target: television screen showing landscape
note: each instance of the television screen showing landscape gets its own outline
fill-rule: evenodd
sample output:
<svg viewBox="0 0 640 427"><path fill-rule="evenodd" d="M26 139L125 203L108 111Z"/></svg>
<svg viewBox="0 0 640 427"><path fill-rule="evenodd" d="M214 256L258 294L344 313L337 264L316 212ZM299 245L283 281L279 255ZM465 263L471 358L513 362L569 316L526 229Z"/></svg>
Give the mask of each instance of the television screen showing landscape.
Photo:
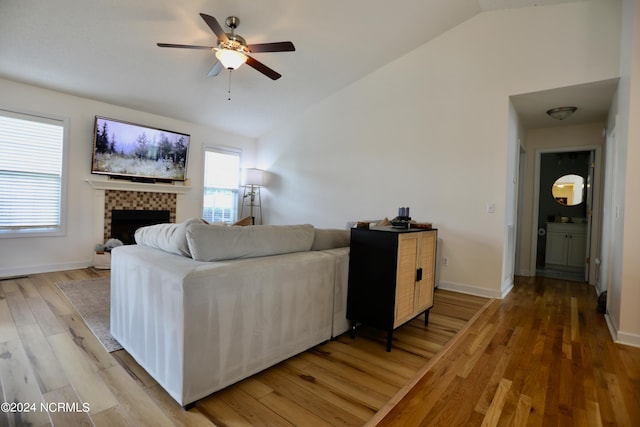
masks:
<svg viewBox="0 0 640 427"><path fill-rule="evenodd" d="M186 173L186 166L190 135L154 128L147 127L117 120L96 116L93 154L92 173L138 178L181 181L185 179Z"/></svg>

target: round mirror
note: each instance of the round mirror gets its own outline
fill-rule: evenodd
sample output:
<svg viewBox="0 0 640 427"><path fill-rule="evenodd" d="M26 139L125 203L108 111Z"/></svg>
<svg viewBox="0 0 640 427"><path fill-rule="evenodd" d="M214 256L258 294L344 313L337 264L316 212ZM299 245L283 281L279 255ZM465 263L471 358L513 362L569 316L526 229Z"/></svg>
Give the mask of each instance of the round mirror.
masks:
<svg viewBox="0 0 640 427"><path fill-rule="evenodd" d="M559 203L566 206L573 206L581 204L584 200L585 179L579 175L569 174L570 175L565 175L557 179L552 186L552 194L555 200Z"/></svg>

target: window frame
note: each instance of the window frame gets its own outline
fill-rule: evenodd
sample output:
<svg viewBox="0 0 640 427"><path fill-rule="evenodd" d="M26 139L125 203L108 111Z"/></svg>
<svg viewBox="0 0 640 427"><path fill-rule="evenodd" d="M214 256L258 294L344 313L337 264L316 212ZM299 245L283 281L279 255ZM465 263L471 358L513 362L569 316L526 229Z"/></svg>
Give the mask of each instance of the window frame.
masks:
<svg viewBox="0 0 640 427"><path fill-rule="evenodd" d="M13 117L18 119L44 123L54 123L62 126L61 176L60 179L59 222L57 226L49 227L27 227L0 229L0 239L4 238L43 237L54 237L65 236L67 233L67 221L68 163L70 122L69 118L46 113L18 110L4 107L0 104L0 114L6 117Z"/></svg>
<svg viewBox="0 0 640 427"><path fill-rule="evenodd" d="M242 160L242 150L238 148L213 146L203 146L202 165L202 189L201 206L200 213L204 219L204 212L205 206L204 202L206 182L205 183L206 165L206 153L211 152L229 155L233 155L238 157L238 180L236 189L235 206L235 217L229 223L237 222L240 211L240 200L241 196L240 191L240 180Z"/></svg>

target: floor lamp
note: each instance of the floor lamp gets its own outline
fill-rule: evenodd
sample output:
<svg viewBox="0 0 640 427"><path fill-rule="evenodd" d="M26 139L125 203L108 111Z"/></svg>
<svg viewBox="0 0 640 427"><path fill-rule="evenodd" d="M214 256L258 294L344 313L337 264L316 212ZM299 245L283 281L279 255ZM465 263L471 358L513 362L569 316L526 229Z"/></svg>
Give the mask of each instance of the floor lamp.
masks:
<svg viewBox="0 0 640 427"><path fill-rule="evenodd" d="M254 226L256 223L254 213L254 208L258 208L260 216L260 225L262 222L262 213L260 189L264 184L265 173L263 170L255 168L248 168L243 170L243 175L242 184L244 188L243 200L241 212L241 217L245 206L249 206L252 223Z"/></svg>

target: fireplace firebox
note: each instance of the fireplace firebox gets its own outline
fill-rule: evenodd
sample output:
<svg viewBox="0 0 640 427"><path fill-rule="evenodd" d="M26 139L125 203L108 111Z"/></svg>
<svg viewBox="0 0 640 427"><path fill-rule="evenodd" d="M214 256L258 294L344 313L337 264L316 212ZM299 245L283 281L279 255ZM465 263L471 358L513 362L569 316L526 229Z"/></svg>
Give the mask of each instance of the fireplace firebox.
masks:
<svg viewBox="0 0 640 427"><path fill-rule="evenodd" d="M113 209L111 212L111 237L118 239L126 245L131 244L135 244L134 234L137 229L144 226L170 222L170 210L123 210Z"/></svg>

